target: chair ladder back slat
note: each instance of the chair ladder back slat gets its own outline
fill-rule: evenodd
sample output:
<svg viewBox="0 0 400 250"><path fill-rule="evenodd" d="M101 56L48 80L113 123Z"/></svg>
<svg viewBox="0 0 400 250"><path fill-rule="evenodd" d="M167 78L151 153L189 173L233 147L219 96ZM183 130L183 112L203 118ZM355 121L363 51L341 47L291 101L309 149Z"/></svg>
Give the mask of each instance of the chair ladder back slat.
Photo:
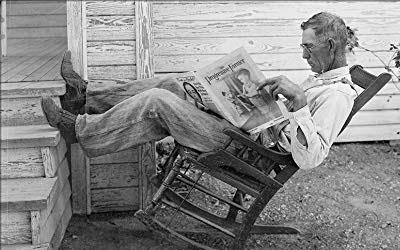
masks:
<svg viewBox="0 0 400 250"><path fill-rule="evenodd" d="M355 114L370 100L386 85L386 83L390 81L391 77L390 73L382 73L377 77L366 71L360 65L356 65L349 69L352 77L352 81L358 85L364 88L364 90L354 101L353 107L341 130L339 134L346 128Z"/></svg>
<svg viewBox="0 0 400 250"><path fill-rule="evenodd" d="M350 70L351 78L353 83L356 84L364 89L365 89L376 80L377 77L374 75L364 70L362 66L360 65L355 65L350 68Z"/></svg>

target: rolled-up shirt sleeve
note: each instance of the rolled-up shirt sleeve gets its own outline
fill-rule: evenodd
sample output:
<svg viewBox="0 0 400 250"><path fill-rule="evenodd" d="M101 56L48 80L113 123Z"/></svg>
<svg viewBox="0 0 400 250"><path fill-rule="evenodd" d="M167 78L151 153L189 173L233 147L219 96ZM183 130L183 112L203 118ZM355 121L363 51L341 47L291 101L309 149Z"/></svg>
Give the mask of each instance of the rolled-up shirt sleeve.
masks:
<svg viewBox="0 0 400 250"><path fill-rule="evenodd" d="M327 95L322 95L319 99L316 107L312 107L314 111L312 115L310 109L307 105L304 107L296 111L289 114L290 126L290 134L291 142L290 144L292 156L294 160L301 169L310 169L319 165L327 157L330 147L336 139L342 127L351 111L353 104L353 98L349 95L340 91L335 91ZM298 128L300 128L304 135L306 140L306 145L303 145L297 138Z"/></svg>

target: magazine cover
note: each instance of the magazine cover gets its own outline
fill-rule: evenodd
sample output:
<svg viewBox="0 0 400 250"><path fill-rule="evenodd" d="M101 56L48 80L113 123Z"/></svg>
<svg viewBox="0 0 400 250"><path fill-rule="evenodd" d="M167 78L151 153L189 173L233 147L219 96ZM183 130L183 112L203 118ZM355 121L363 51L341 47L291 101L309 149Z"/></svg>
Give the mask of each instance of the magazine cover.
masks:
<svg viewBox="0 0 400 250"><path fill-rule="evenodd" d="M180 73L175 76L175 79L179 82L182 89L186 92L187 100L192 103L197 105L199 104L204 107L211 110L216 113L222 115L220 111L219 111L208 93L201 83L198 80L194 72L186 72L184 73Z"/></svg>
<svg viewBox="0 0 400 250"><path fill-rule="evenodd" d="M260 91L257 91L257 87L266 79L244 48L241 47L226 56L196 72L197 77L200 82L204 86L204 90L209 93L209 96L215 105L219 113L234 125L252 134L259 132L286 119L287 110L281 101L276 101L269 95L268 86Z"/></svg>

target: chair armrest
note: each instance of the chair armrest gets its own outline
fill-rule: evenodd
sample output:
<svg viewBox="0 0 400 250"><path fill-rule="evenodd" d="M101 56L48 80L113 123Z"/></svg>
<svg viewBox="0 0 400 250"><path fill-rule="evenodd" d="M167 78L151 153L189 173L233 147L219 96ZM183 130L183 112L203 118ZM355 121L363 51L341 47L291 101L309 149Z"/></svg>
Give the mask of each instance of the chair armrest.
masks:
<svg viewBox="0 0 400 250"><path fill-rule="evenodd" d="M290 153L279 152L265 147L248 138L248 137L234 130L230 129L225 129L223 132L234 140L246 146L255 151L261 155L270 159L279 164L284 165L296 165Z"/></svg>

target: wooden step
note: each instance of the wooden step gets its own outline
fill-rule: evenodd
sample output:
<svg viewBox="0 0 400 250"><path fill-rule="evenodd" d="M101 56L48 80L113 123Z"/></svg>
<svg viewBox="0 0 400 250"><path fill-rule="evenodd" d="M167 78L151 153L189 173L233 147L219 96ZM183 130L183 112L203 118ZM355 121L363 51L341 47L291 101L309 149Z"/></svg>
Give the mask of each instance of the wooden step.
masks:
<svg viewBox="0 0 400 250"><path fill-rule="evenodd" d="M1 169L0 173L1 179L23 178L46 177L54 177L58 167L65 156L67 151L67 145L62 137L57 146L53 147L40 147L18 148L1 148Z"/></svg>
<svg viewBox="0 0 400 250"><path fill-rule="evenodd" d="M1 148L18 148L41 147L52 147L57 146L60 141L60 132L56 129L47 125L34 125L32 126L23 126L5 127L1 127Z"/></svg>
<svg viewBox="0 0 400 250"><path fill-rule="evenodd" d="M34 97L38 97L46 95L51 96L60 96L65 94L65 81L40 81L38 82L23 82L7 83L3 83L0 85L1 91L1 99L19 98Z"/></svg>
<svg viewBox="0 0 400 250"><path fill-rule="evenodd" d="M29 178L9 179L5 179L1 180L1 207L2 211L23 211L40 210L46 208L50 201L50 197L53 196L56 191L57 187L56 185L57 181L57 177L52 178Z"/></svg>
<svg viewBox="0 0 400 250"><path fill-rule="evenodd" d="M57 249L72 215L71 200L71 188L68 180L69 176L69 170L67 158L64 158L57 171L55 178L28 178L8 180L2 180L2 184L1 231L1 249Z"/></svg>
<svg viewBox="0 0 400 250"><path fill-rule="evenodd" d="M60 102L59 97L65 93L65 85L63 81L44 81L40 82L29 82L7 83L1 83L1 114L2 126L11 126L34 125L47 124L47 121L42 111L40 102L41 96L51 96L54 101L60 106Z"/></svg>

